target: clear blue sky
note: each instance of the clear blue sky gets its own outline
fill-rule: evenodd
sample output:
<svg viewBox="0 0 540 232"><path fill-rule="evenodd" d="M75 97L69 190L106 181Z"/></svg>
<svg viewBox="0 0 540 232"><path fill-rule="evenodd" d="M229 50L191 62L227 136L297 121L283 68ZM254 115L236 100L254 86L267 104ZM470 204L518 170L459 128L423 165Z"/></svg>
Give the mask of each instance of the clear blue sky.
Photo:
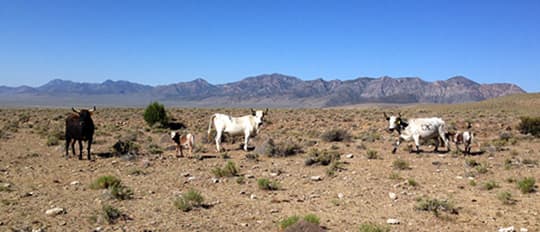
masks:
<svg viewBox="0 0 540 232"><path fill-rule="evenodd" d="M540 92L540 1L450 1L429 0L419 1L280 1L272 0L220 1L34 1L0 0L0 85L16 86L21 85L39 86L54 78L58 78L82 82L101 82L107 79L124 80L153 85L190 81L196 78L203 78L214 84L236 81L250 76L268 73L281 73L307 80L318 78L345 80L363 76L378 77L387 75L393 77L416 76L429 81L444 80L456 75L462 75L481 83L508 82L516 83L526 90Z"/></svg>

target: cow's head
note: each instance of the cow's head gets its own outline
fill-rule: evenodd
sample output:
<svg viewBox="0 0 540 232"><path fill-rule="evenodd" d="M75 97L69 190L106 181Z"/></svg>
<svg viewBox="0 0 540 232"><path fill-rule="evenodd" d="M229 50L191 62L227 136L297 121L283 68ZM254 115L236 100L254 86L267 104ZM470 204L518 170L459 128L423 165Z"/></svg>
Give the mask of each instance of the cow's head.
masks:
<svg viewBox="0 0 540 232"><path fill-rule="evenodd" d="M399 133L403 127L406 126L401 117L401 113L398 114L398 116L391 116L389 117L384 111L384 116L386 120L387 120L389 124L387 129L391 132L395 131L393 130L398 130Z"/></svg>
<svg viewBox="0 0 540 232"><path fill-rule="evenodd" d="M268 109L267 107L264 111L262 110L257 110L251 109L252 116L254 116L255 120L255 126L257 133L259 132L260 128L262 125L263 124L265 115L267 115L268 111Z"/></svg>
<svg viewBox="0 0 540 232"><path fill-rule="evenodd" d="M81 109L81 110L74 108L72 108L73 112L77 113L79 117L79 121L80 125L84 127L87 124L92 123L92 121L91 116L96 109L95 105L92 109Z"/></svg>

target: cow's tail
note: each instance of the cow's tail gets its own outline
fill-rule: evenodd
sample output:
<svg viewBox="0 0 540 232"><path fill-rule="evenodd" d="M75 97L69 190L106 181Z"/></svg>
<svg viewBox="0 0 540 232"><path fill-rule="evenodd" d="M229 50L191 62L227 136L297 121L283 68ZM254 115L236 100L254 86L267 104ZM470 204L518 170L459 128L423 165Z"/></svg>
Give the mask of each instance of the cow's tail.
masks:
<svg viewBox="0 0 540 232"><path fill-rule="evenodd" d="M216 116L215 114L211 116L209 123L207 134L207 139L209 143L211 140L211 136L212 124Z"/></svg>

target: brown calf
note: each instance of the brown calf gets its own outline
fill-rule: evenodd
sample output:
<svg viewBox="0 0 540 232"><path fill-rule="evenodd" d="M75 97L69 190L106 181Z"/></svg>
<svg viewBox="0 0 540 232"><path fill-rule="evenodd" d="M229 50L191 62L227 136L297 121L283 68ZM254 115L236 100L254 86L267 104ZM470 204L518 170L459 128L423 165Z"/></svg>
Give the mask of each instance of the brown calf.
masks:
<svg viewBox="0 0 540 232"><path fill-rule="evenodd" d="M179 135L181 134L175 131L174 131L172 132L171 133L171 138L176 144L176 156L179 157L183 157L183 148L188 149L190 158L192 156L192 152L194 144L194 137L193 135L189 133L185 135ZM178 156L179 152L181 154Z"/></svg>

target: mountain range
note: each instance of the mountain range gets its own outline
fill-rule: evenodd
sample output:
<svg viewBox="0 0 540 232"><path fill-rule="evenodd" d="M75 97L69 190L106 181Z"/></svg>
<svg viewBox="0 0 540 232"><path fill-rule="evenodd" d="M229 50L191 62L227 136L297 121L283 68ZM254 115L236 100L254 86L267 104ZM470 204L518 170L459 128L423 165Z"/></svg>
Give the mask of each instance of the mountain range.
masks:
<svg viewBox="0 0 540 232"><path fill-rule="evenodd" d="M38 87L21 86L17 87L0 86L0 106L73 106L88 105L111 106L144 106L153 101L158 101L171 106L194 107L327 107L369 103L459 103L483 100L506 95L526 92L518 86L510 83L480 84L462 76L453 77L446 80L431 82L425 81L417 77L404 77L400 78L382 77L378 78L362 77L351 80L329 80L318 79L305 81L296 77L279 74L267 74L246 78L240 81L214 85L201 78L191 81L165 85L154 86L144 85L127 81L116 81L108 80L101 83L82 83L65 80L56 79Z"/></svg>

